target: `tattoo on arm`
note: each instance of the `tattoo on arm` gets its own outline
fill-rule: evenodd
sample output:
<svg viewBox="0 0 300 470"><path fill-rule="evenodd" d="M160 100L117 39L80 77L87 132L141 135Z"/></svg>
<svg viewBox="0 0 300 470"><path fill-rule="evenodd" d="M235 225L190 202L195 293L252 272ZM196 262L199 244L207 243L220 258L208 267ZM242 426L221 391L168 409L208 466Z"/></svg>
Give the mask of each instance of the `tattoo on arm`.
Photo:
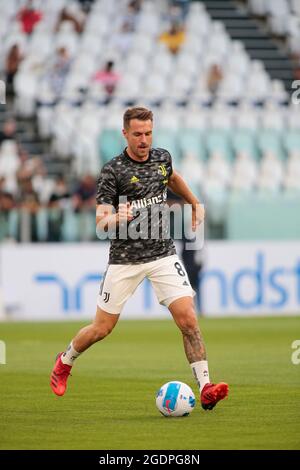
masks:
<svg viewBox="0 0 300 470"><path fill-rule="evenodd" d="M199 361L206 360L206 352L204 342L200 330L198 328L191 330L187 331L182 331L183 337L184 347L187 359L191 363Z"/></svg>

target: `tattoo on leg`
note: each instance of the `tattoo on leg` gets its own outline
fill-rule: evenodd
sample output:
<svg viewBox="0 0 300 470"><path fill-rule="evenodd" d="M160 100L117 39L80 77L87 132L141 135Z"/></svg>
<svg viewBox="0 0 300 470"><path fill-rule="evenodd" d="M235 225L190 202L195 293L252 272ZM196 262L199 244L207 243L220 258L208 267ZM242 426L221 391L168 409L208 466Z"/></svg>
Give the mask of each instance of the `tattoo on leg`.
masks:
<svg viewBox="0 0 300 470"><path fill-rule="evenodd" d="M182 330L183 337L184 347L187 359L191 363L199 361L206 360L206 352L204 342L200 330L198 328L191 330Z"/></svg>

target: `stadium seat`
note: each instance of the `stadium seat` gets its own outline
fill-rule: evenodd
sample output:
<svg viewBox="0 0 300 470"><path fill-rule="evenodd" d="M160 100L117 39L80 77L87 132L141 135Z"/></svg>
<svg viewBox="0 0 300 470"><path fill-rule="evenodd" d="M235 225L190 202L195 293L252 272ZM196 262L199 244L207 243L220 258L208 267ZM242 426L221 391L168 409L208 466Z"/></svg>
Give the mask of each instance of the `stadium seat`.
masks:
<svg viewBox="0 0 300 470"><path fill-rule="evenodd" d="M210 156L207 162L206 170L208 178L216 178L221 182L223 186L227 187L229 185L231 177L231 168L229 163L225 155L218 151L214 151Z"/></svg>
<svg viewBox="0 0 300 470"><path fill-rule="evenodd" d="M242 100L237 107L237 111L235 121L235 127L238 129L255 131L259 126L259 117L257 109L252 106L245 100Z"/></svg>
<svg viewBox="0 0 300 470"><path fill-rule="evenodd" d="M235 160L233 168L233 174L230 182L231 192L249 192L253 191L257 182L257 167L256 163L252 157L245 152L240 152Z"/></svg>
<svg viewBox="0 0 300 470"><path fill-rule="evenodd" d="M63 212L63 220L61 234L62 232L62 240L68 242L72 242L79 241L79 232L80 234L79 225L79 219L78 214L74 212L71 208L66 208Z"/></svg>
<svg viewBox="0 0 300 470"><path fill-rule="evenodd" d="M259 154L256 142L256 136L255 132L254 132L249 129L236 129L231 133L232 145L235 153L245 152L246 154L255 159L258 159Z"/></svg>
<svg viewBox="0 0 300 470"><path fill-rule="evenodd" d="M250 195L239 193L230 196L228 200L228 211L226 217L226 230L228 238L232 240L274 240L299 239L300 235L300 213L299 209L300 203L300 195L285 193L281 194L251 193ZM280 214L280 224L278 220L278 214Z"/></svg>
<svg viewBox="0 0 300 470"><path fill-rule="evenodd" d="M185 180L190 182L197 193L198 197L200 194L200 188L205 176L205 166L203 161L201 162L196 154L190 151L184 154L182 160L180 169L180 173Z"/></svg>
<svg viewBox="0 0 300 470"><path fill-rule="evenodd" d="M178 136L177 132L171 131L173 130L160 128L155 130L153 136L153 146L156 147L167 149L170 153L174 162L175 167L176 166L180 165L180 161L181 159L179 143Z"/></svg>
<svg viewBox="0 0 300 470"><path fill-rule="evenodd" d="M107 163L110 159L121 153L125 147L123 138L118 130L105 128L102 131L99 138L99 146L101 159L103 164Z"/></svg>
<svg viewBox="0 0 300 470"><path fill-rule="evenodd" d="M300 151L300 132L296 130L289 130L291 131L286 131L283 135L283 140L285 148L288 153L295 151Z"/></svg>
<svg viewBox="0 0 300 470"><path fill-rule="evenodd" d="M199 160L204 160L206 155L206 151L202 135L200 130L196 129L186 128L182 128L179 138L180 144L180 148L182 155L188 154L192 154L196 155Z"/></svg>
<svg viewBox="0 0 300 470"><path fill-rule="evenodd" d="M221 154L229 161L231 161L233 157L233 154L230 140L228 132L221 130L210 130L206 135L206 144L208 153L211 154L217 152Z"/></svg>
<svg viewBox="0 0 300 470"><path fill-rule="evenodd" d="M258 145L261 152L264 153L270 151L274 153L278 158L283 159L284 157L284 153L282 143L282 136L280 132L269 129L267 130L263 130L258 133Z"/></svg>
<svg viewBox="0 0 300 470"><path fill-rule="evenodd" d="M219 178L207 176L203 184L202 189L205 205L210 216L209 220L210 220L212 224L223 224L225 221L227 200L228 196L228 192L225 186Z"/></svg>
<svg viewBox="0 0 300 470"><path fill-rule="evenodd" d="M259 173L257 186L260 191L273 191L277 192L280 188L282 183L283 175L283 165L281 160L271 151L267 151L263 156L260 166L260 173Z"/></svg>

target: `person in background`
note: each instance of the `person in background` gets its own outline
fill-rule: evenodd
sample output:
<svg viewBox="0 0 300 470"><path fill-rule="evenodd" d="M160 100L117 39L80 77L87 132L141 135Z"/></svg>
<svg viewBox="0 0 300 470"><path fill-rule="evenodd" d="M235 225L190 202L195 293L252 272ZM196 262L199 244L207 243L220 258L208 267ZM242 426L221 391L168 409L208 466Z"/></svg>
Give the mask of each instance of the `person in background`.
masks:
<svg viewBox="0 0 300 470"><path fill-rule="evenodd" d="M189 8L190 0L169 0L169 2L170 16L177 20L184 21L187 15Z"/></svg>
<svg viewBox="0 0 300 470"><path fill-rule="evenodd" d="M0 147L4 140L17 140L16 137L16 123L15 119L11 118L10 118L4 122L2 131L1 129L0 132Z"/></svg>
<svg viewBox="0 0 300 470"><path fill-rule="evenodd" d="M10 193L2 190L1 187L2 183L1 182L2 180L4 184L4 178L0 179L0 241L7 238L10 238L9 229L9 221L12 210L15 208L15 203L13 195Z"/></svg>
<svg viewBox="0 0 300 470"><path fill-rule="evenodd" d="M72 62L67 49L64 47L60 47L57 51L56 57L49 73L48 78L51 88L58 98L62 93L65 82L67 76L71 66L71 62Z"/></svg>
<svg viewBox="0 0 300 470"><path fill-rule="evenodd" d="M221 67L217 64L212 64L208 72L207 81L207 86L210 92L214 95L217 93L220 84L223 78L223 73Z"/></svg>
<svg viewBox="0 0 300 470"><path fill-rule="evenodd" d="M92 78L93 81L102 84L107 95L107 102L109 102L112 96L121 77L118 73L114 71L114 61L110 60L106 62L104 69L102 69L96 72Z"/></svg>
<svg viewBox="0 0 300 470"><path fill-rule="evenodd" d="M48 234L47 241L54 242L58 242L62 240L62 228L64 220L64 210L69 204L70 199L71 195L64 177L61 173L56 178L54 187L52 189L47 206L48 210L48 228L47 232Z"/></svg>
<svg viewBox="0 0 300 470"><path fill-rule="evenodd" d="M199 257L199 253L198 250L191 250L187 249L187 243L191 243L191 240L187 240L184 235L184 231L183 230L182 249L181 256L186 269L187 273L189 277L190 283L196 295L195 301L196 307L198 312L202 312L201 294L200 292L199 277L202 270L202 261Z"/></svg>
<svg viewBox="0 0 300 470"><path fill-rule="evenodd" d="M43 16L41 11L37 10L33 7L33 3L32 0L28 0L27 4L19 11L17 15L17 19L21 24L23 32L29 35L32 33L35 27L41 20Z"/></svg>
<svg viewBox="0 0 300 470"><path fill-rule="evenodd" d="M94 208L94 204L96 192L96 182L94 177L90 175L85 175L79 183L73 195L73 206L75 210L87 209Z"/></svg>
<svg viewBox="0 0 300 470"><path fill-rule="evenodd" d="M169 30L162 33L159 39L160 42L164 43L172 54L176 55L181 47L185 40L185 32L180 24L176 22L173 22Z"/></svg>
<svg viewBox="0 0 300 470"><path fill-rule="evenodd" d="M66 5L62 10L59 17L56 27L56 31L58 31L62 22L67 21L71 22L74 26L74 30L78 33L81 34L84 28L86 16L82 9L81 10L81 6L76 3L71 3Z"/></svg>
<svg viewBox="0 0 300 470"><path fill-rule="evenodd" d="M71 196L69 189L68 189L66 181L63 175L64 174L59 174L56 178L54 187L53 187L50 199L52 198L62 203L63 206L63 201L70 198Z"/></svg>
<svg viewBox="0 0 300 470"><path fill-rule="evenodd" d="M126 24L129 26L130 31L135 31L139 13L140 11L141 6L141 2L136 0L134 0L128 3L127 9L124 15L123 14L122 23L123 25Z"/></svg>
<svg viewBox="0 0 300 470"><path fill-rule="evenodd" d="M14 77L16 73L23 58L20 48L18 44L13 44L15 45L12 45L7 54L5 64L6 81L7 87L7 91L11 96L13 93L13 83Z"/></svg>
<svg viewBox="0 0 300 470"><path fill-rule="evenodd" d="M37 215L37 213L40 207L39 199L37 194L33 188L32 181L29 177L21 180L20 181L18 199L19 206L29 217L28 232L26 235L31 236L29 241L36 242L38 241Z"/></svg>
<svg viewBox="0 0 300 470"><path fill-rule="evenodd" d="M128 22L124 22L121 27L120 31L117 32L113 39L113 42L116 47L121 53L126 55L132 45L133 35L132 25Z"/></svg>

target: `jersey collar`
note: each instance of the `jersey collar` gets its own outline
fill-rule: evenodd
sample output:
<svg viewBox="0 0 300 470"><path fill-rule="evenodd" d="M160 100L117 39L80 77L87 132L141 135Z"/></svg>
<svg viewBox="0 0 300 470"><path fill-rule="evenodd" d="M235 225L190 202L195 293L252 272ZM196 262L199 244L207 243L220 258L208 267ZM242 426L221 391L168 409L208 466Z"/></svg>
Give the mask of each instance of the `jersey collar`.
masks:
<svg viewBox="0 0 300 470"><path fill-rule="evenodd" d="M126 147L123 152L123 154L125 157L126 158L130 161L136 164L144 164L150 161L151 157L151 155L152 149L150 149L148 157L148 159L144 161L137 161L131 158L128 153L126 149Z"/></svg>

